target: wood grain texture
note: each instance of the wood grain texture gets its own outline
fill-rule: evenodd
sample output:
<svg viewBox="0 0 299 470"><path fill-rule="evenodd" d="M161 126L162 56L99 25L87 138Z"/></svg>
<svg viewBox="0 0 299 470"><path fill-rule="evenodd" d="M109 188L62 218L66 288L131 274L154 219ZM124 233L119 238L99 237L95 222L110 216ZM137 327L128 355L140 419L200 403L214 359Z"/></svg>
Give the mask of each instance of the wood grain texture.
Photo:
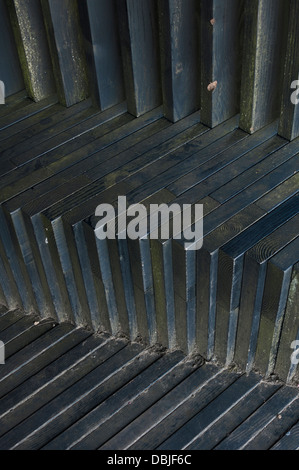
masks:
<svg viewBox="0 0 299 470"><path fill-rule="evenodd" d="M77 3L71 0L42 0L41 2L46 29L50 50L56 84L57 92L61 103L67 107L79 102L86 98L89 94L85 55L84 55Z"/></svg>
<svg viewBox="0 0 299 470"><path fill-rule="evenodd" d="M299 68L299 48L297 39L299 34L299 5L295 0L291 0L289 7L289 19L288 30L287 49L284 70L283 86L280 121L279 134L287 139L292 140L299 136L299 106L292 103L291 99L291 95L295 90L290 88L293 81L298 80L299 76L298 72Z"/></svg>
<svg viewBox="0 0 299 470"><path fill-rule="evenodd" d="M158 0L159 13L160 43L162 81L163 99L165 116L173 122L175 122L200 108L200 80L199 41L198 27L199 25L199 12L198 3L194 0Z"/></svg>
<svg viewBox="0 0 299 470"><path fill-rule="evenodd" d="M240 127L250 133L255 132L270 122L279 117L283 66L285 54L286 26L287 13L284 2L280 0L245 0L245 12L243 62L241 90Z"/></svg>
<svg viewBox="0 0 299 470"><path fill-rule="evenodd" d="M241 61L242 44L243 36L243 16L244 2L237 0L203 0L201 3L201 110L202 122L210 127L214 127L238 113L240 108Z"/></svg>
<svg viewBox="0 0 299 470"><path fill-rule="evenodd" d="M5 0L1 0L0 5L0 29L1 33L0 38L0 79L5 83L5 90L6 102L8 97L20 91L25 87L22 74L13 32L10 23L9 16Z"/></svg>
<svg viewBox="0 0 299 470"><path fill-rule="evenodd" d="M7 3L13 28L26 89L29 96L35 101L39 101L49 96L55 92L55 85L50 56L46 34L43 21L43 17L40 2L37 0L27 0L23 1L15 0L8 0Z"/></svg>
<svg viewBox="0 0 299 470"><path fill-rule="evenodd" d="M294 352L290 347L293 341L298 340L299 336L299 317L298 313L299 295L298 283L299 279L299 264L297 263L293 269L292 276L285 313L285 316L279 344L274 372L285 381L292 381L296 374L298 368L297 364L290 364L284 359Z"/></svg>
<svg viewBox="0 0 299 470"><path fill-rule="evenodd" d="M289 291L292 278L293 265L298 262L298 253L299 239L298 237L275 256L271 260L268 264L261 312L256 352L254 360L254 366L264 374L269 375L274 372L276 357L284 321ZM293 351L290 348L290 353L285 359L287 364L291 365L291 355Z"/></svg>
<svg viewBox="0 0 299 470"><path fill-rule="evenodd" d="M157 6L155 1L151 0L117 0L117 5L119 24L119 30L122 54L126 96L128 108L128 111L135 116L139 116L148 111L162 104L162 97L160 75L159 48L158 35L158 23Z"/></svg>
<svg viewBox="0 0 299 470"><path fill-rule="evenodd" d="M79 12L88 67L90 87L93 97L98 104L101 110L106 109L121 102L125 99L123 74L119 35L117 21L116 5L114 0L84 0L78 2Z"/></svg>

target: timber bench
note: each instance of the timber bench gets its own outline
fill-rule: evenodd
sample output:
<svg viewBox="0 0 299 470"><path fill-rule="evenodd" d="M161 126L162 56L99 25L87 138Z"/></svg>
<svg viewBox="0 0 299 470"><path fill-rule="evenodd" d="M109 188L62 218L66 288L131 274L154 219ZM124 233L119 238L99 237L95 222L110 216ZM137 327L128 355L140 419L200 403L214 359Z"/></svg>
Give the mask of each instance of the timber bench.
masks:
<svg viewBox="0 0 299 470"><path fill-rule="evenodd" d="M298 175L299 151L299 110L293 85L299 70L299 9L297 0L164 0L38 1L0 0L0 52L5 62L0 61L0 78L6 86L6 103L0 106L0 340L5 344L6 364L0 366L0 449L221 449L298 448L298 394L299 370L293 345L299 336L298 275L299 252ZM154 204L203 206L203 246L197 250L187 248L183 237L154 237L149 223L144 237L98 239L96 208L105 203L117 210L120 196L126 197L127 207L141 203L147 211Z"/></svg>

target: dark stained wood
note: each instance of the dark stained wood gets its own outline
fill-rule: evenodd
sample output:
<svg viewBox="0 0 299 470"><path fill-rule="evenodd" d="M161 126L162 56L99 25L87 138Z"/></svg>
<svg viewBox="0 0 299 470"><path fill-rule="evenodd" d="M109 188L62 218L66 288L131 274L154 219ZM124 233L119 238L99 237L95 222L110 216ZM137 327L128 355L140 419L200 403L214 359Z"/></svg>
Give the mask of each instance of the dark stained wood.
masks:
<svg viewBox="0 0 299 470"><path fill-rule="evenodd" d="M217 300L217 308L216 331L218 330L220 334L216 334L215 355L222 361L226 360L230 362L233 358L236 336L240 303L241 289L244 261L244 253L253 247L256 243L270 234L274 229L279 227L285 223L295 215L297 211L296 207L298 195L280 205L279 207L263 217L245 231L238 235L221 249L219 254ZM263 359L267 361L269 356L265 354Z"/></svg>
<svg viewBox="0 0 299 470"><path fill-rule="evenodd" d="M36 316L26 315L21 318L10 327L5 330L1 332L1 339L5 345L5 356L6 360L8 359L23 348L44 334L52 328L53 328L53 321L49 320L44 321L40 321L40 317Z"/></svg>
<svg viewBox="0 0 299 470"><path fill-rule="evenodd" d="M55 84L51 61L40 2L37 0L8 0L7 3L14 32L17 47L25 84L28 95L35 101L39 101L49 96L55 92Z"/></svg>
<svg viewBox="0 0 299 470"><path fill-rule="evenodd" d="M46 333L46 337L40 337L20 351L12 356L8 361L4 371L2 371L0 379L0 392L1 398L8 393L24 382L30 377L41 370L46 366L87 337L90 334L82 329L75 329L69 324L57 325L53 322L53 327L50 331ZM18 368L18 374L13 373Z"/></svg>
<svg viewBox="0 0 299 470"><path fill-rule="evenodd" d="M114 341L109 341L106 335L98 337L86 335L82 342L79 343L64 355L57 359L13 390L10 394L1 399L1 403L0 412L2 425L0 433L2 435L9 431L44 405L64 391L86 375L125 347L127 342L123 339L119 339ZM6 412L9 408L10 412Z"/></svg>
<svg viewBox="0 0 299 470"><path fill-rule="evenodd" d="M285 434L289 434L290 428L297 423L297 413L299 404L298 395L296 396L287 404L281 413L274 417L271 422L267 425L256 435L252 438L244 448L244 450L257 450L255 451L267 450L280 438Z"/></svg>
<svg viewBox="0 0 299 470"><path fill-rule="evenodd" d="M221 450L245 450L255 436L263 432L266 427L272 422L274 416L283 416L285 408L293 402L299 392L294 388L284 388L284 387L279 390L264 404L243 423L239 426L225 439L214 449Z"/></svg>
<svg viewBox="0 0 299 470"><path fill-rule="evenodd" d="M197 414L189 421L159 446L157 450L161 451L166 450L172 450L189 448L193 449L199 445L203 446L203 438L211 425L220 427L219 421L222 422L223 427L218 438L220 442L221 437L225 436L225 432L230 433L237 425L237 421L242 422L253 411L251 403L244 407L244 412L240 415L230 412L231 422L225 417L225 411L238 405L239 401L251 395L256 394L259 383L259 376L253 374L248 376L244 375L234 382L225 390L221 393L206 407ZM215 440L211 435L212 439L209 445L209 449L212 449L215 444ZM259 395L266 395L260 390Z"/></svg>
<svg viewBox="0 0 299 470"><path fill-rule="evenodd" d="M285 316L279 344L274 372L285 381L291 381L295 376L298 367L295 363L290 365L286 359L290 353L290 347L293 341L298 340L299 326L298 303L299 303L298 278L299 274L298 273L299 265L298 263L293 267L292 277L289 290L287 304L285 312ZM291 352L293 354L294 349Z"/></svg>
<svg viewBox="0 0 299 470"><path fill-rule="evenodd" d="M244 16L244 39L243 58L242 79L241 86L240 127L246 131L251 133L255 132L275 119L279 117L280 111L281 89L283 66L285 54L287 9L285 7L285 2L281 0L246 0Z"/></svg>
<svg viewBox="0 0 299 470"><path fill-rule="evenodd" d="M259 325L266 271L266 264L268 260L289 243L297 237L298 233L299 216L297 215L282 226L275 230L270 235L259 242L250 250L246 254L244 265L241 298L239 314L237 335L235 349L234 362L243 368L251 369L255 351Z"/></svg>
<svg viewBox="0 0 299 470"><path fill-rule="evenodd" d="M243 33L243 16L244 2L239 0L203 0L201 3L201 112L202 122L210 127L214 127L238 113L240 108L241 60Z"/></svg>
<svg viewBox="0 0 299 470"><path fill-rule="evenodd" d="M243 376L224 392L219 396L218 400L214 400L199 416L209 424L203 431L198 433L198 428L195 435L185 450L213 450L222 440L226 438L228 434L242 423L242 421L247 419L275 393L280 386L271 383L261 382L246 393L230 407L222 414L219 413L224 407L222 403L223 397L226 404L226 399L232 400L231 392L233 388L238 389L241 381L246 382L246 380ZM211 417L217 415L214 422L211 421ZM207 415L208 410L209 414Z"/></svg>
<svg viewBox="0 0 299 470"><path fill-rule="evenodd" d="M284 68L283 91L282 96L281 113L279 130L279 134L287 139L292 140L299 136L299 106L291 102L291 95L297 91L295 97L298 102L298 85L296 82L296 88L290 88L294 80L298 80L299 58L299 48L297 39L299 34L299 6L297 0L291 0L289 3L289 15L288 34L286 58Z"/></svg>
<svg viewBox="0 0 299 470"><path fill-rule="evenodd" d="M117 5L119 24L119 32L121 44L126 95L128 107L128 111L135 116L139 116L152 109L162 104L162 97L160 75L159 48L158 35L158 23L157 6L155 0L144 0L141 2L138 0L117 0Z"/></svg>
<svg viewBox="0 0 299 470"><path fill-rule="evenodd" d="M115 0L84 0L78 2L79 11L84 41L84 45L87 59L90 82L90 88L94 96L95 101L99 104L101 111L121 102L125 99L121 52L117 21Z"/></svg>
<svg viewBox="0 0 299 470"><path fill-rule="evenodd" d="M142 347L137 344L133 344L127 346L86 375L72 386L37 411L0 439L0 448L29 449L39 449L53 438L59 434L102 401L108 398L114 391L123 386L139 373L150 365L161 356L161 352L157 351L142 351ZM64 410L72 410L71 412L63 413Z"/></svg>
<svg viewBox="0 0 299 470"><path fill-rule="evenodd" d="M297 423L289 430L287 434L280 439L272 448L271 446L271 450L298 450L299 448L298 444L299 428L299 423Z"/></svg>
<svg viewBox="0 0 299 470"><path fill-rule="evenodd" d="M256 352L254 359L254 366L264 374L269 375L274 372L276 357L283 325L285 312L292 275L293 265L298 262L298 255L299 239L298 237L288 245L268 262L261 312ZM293 351L290 344L290 353L285 359L291 367L291 355ZM296 339L297 332L294 330L294 338L292 341Z"/></svg>
<svg viewBox="0 0 299 470"><path fill-rule="evenodd" d="M85 450L97 448L115 434L163 395L173 386L177 385L178 381L183 379L192 369L191 361L182 362L182 353L176 352L164 356L146 369L125 386L110 397L103 403L98 406L62 434L43 447L43 450L57 449L70 449L74 450L85 449Z"/></svg>
<svg viewBox="0 0 299 470"><path fill-rule="evenodd" d="M165 116L173 122L183 118L200 108L200 71L199 48L198 44L199 38L198 30L199 20L199 9L196 0L158 0L159 14L161 64L163 99Z"/></svg>
<svg viewBox="0 0 299 470"><path fill-rule="evenodd" d="M111 333L111 327L104 285L101 273L100 266L96 250L96 245L94 232L90 226L83 222L73 226L75 240L85 287L90 314L92 327L96 331L105 331Z"/></svg>
<svg viewBox="0 0 299 470"><path fill-rule="evenodd" d="M166 395L145 413L141 415L113 439L113 438L100 448L102 450L110 450L117 444L121 450L150 450L157 447L178 429L188 421L206 405L209 401L217 396L234 381L239 376L235 373L227 374L227 370L219 374L213 374L213 366L209 365L205 365L194 373L171 392ZM141 431L147 421L147 433ZM193 386L197 381L197 388ZM121 435L123 440L120 440ZM168 402L166 406L166 399Z"/></svg>
<svg viewBox="0 0 299 470"><path fill-rule="evenodd" d="M68 107L86 98L89 92L85 57L83 48L77 3L70 0L42 0L41 2L46 30L49 43L51 57L53 65L54 75L58 95L61 103Z"/></svg>
<svg viewBox="0 0 299 470"><path fill-rule="evenodd" d="M0 29L1 33L0 40L0 80L4 82L5 86L5 92L6 102L8 97L18 92L24 88L23 78L12 29L10 24L9 17L5 0L0 0ZM3 106L0 107L1 111Z"/></svg>

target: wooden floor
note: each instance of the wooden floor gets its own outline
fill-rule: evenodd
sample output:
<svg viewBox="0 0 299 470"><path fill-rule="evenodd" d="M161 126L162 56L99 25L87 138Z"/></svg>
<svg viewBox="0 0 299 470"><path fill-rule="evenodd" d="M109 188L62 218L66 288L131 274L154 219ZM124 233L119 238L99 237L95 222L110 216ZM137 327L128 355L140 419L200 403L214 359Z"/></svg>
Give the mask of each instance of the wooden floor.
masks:
<svg viewBox="0 0 299 470"><path fill-rule="evenodd" d="M212 363L204 363L198 354L185 357L180 351L168 352L158 347L145 348L139 343L131 343L123 337L113 338L106 334L95 335L88 331L66 323L59 325L53 320L39 320L32 316L24 316L17 310L0 315L0 333L6 344L6 364L0 367L0 449L27 450L80 450L94 449L107 450L196 450L219 449L223 450L252 449L298 450L299 414L298 388L284 385L278 381L265 381L255 373L245 374L237 370L218 367Z"/></svg>
<svg viewBox="0 0 299 470"><path fill-rule="evenodd" d="M1 307L0 336L10 357L5 366L0 366L1 416L0 448L101 448L105 449L290 448L298 447L298 368L291 363L291 343L299 338L298 279L299 254L298 173L299 138L290 142L277 135L278 123L274 122L251 135L239 129L239 115L211 129L202 124L199 111L173 124L166 119L160 107L137 118L128 113L125 102L100 113L88 99L67 109L58 103L55 96L36 104L20 93L11 97L0 109L0 303ZM95 208L102 203L116 204L119 195L127 196L127 203L155 203L204 204L204 245L199 251L186 250L180 240L145 240L98 240L93 233L96 225Z"/></svg>

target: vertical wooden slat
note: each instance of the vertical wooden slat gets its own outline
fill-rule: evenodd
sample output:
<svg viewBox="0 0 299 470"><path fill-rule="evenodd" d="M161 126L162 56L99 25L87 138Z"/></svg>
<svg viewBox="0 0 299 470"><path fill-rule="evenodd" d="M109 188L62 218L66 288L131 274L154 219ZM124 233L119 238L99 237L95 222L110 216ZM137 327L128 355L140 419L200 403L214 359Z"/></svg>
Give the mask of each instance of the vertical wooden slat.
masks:
<svg viewBox="0 0 299 470"><path fill-rule="evenodd" d="M278 349L280 344L281 334L284 322L287 302L292 280L293 265L298 262L299 237L297 238L270 260L268 264L261 313L259 328L259 332L254 364L255 368L265 375L271 375L274 371ZM289 356L285 357L285 361L288 361L291 365L291 355L293 351L289 343ZM294 336L292 341L296 339L297 331L294 331Z"/></svg>
<svg viewBox="0 0 299 470"><path fill-rule="evenodd" d="M290 352L293 353L295 349L291 349L292 342L299 339L299 314L298 310L299 300L299 291L298 287L299 281L299 262L293 267L292 278L288 295L288 298L282 332L279 345L275 367L275 372L282 380L286 381L286 380L290 381L294 378L297 368L299 372L299 365L290 363L286 361L286 357L290 357L290 362L291 362Z"/></svg>
<svg viewBox="0 0 299 470"><path fill-rule="evenodd" d="M283 91L280 123L279 130L279 134L287 139L292 140L299 136L299 103L294 104L291 99L292 94L295 93L295 103L298 101L299 96L294 89L290 89L293 82L299 80L299 2L295 0L290 0L290 8L288 32L287 49L284 72ZM294 86L299 86L298 81Z"/></svg>
<svg viewBox="0 0 299 470"><path fill-rule="evenodd" d="M0 39L0 79L5 83L5 95L9 96L16 93L24 88L24 84L16 47L12 30L10 26L9 18L7 8L4 0L0 0L0 32L1 30Z"/></svg>
<svg viewBox="0 0 299 470"><path fill-rule="evenodd" d="M104 110L123 101L125 98L123 78L122 63L117 23L116 6L114 0L81 0L78 4L82 28L84 36L84 45L87 58L91 89L92 93L99 105L101 110Z"/></svg>
<svg viewBox="0 0 299 470"><path fill-rule="evenodd" d="M197 31L198 23L197 16L199 12L198 3L196 0L159 0L158 4L159 8L160 41L161 51L162 86L165 117L174 122L185 117L200 108L199 94L200 96L200 65L198 47L199 35Z"/></svg>
<svg viewBox="0 0 299 470"><path fill-rule="evenodd" d="M35 101L39 101L49 96L55 92L55 88L50 57L43 20L40 2L37 0L7 0L7 3L13 28L25 83L26 89L29 96Z"/></svg>
<svg viewBox="0 0 299 470"><path fill-rule="evenodd" d="M279 0L246 0L245 7L244 43L241 94L241 110L240 127L247 132L253 133L279 117L281 85L285 47L286 15L285 1Z"/></svg>
<svg viewBox="0 0 299 470"><path fill-rule="evenodd" d="M86 98L88 94L88 84L85 55L84 54L77 4L74 0L41 0L44 17L54 71L58 95L62 105L70 106L79 102Z"/></svg>
<svg viewBox="0 0 299 470"><path fill-rule="evenodd" d="M240 104L241 56L243 25L243 14L244 2L239 0L203 0L201 4L201 118L203 123L211 127L215 126L228 119L238 113Z"/></svg>
<svg viewBox="0 0 299 470"><path fill-rule="evenodd" d="M128 107L128 111L135 116L139 116L152 109L162 104L160 76L159 50L158 33L158 21L156 4L154 0L117 0L121 45L123 61L126 96Z"/></svg>

